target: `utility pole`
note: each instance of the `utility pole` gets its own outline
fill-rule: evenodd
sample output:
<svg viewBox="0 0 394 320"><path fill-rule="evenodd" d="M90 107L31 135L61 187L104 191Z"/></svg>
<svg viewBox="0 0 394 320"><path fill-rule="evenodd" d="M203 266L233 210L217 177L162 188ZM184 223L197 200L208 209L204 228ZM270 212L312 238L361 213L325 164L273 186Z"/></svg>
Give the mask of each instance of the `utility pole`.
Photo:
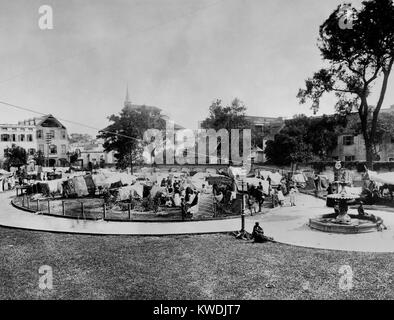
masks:
<svg viewBox="0 0 394 320"><path fill-rule="evenodd" d="M241 211L241 232L244 233L245 231L245 216L244 199L244 182L243 179L241 183L242 187L242 194Z"/></svg>
<svg viewBox="0 0 394 320"><path fill-rule="evenodd" d="M46 136L47 152L47 167L49 167L49 151L50 153L49 146L51 145L52 141L52 137L51 133L47 133Z"/></svg>

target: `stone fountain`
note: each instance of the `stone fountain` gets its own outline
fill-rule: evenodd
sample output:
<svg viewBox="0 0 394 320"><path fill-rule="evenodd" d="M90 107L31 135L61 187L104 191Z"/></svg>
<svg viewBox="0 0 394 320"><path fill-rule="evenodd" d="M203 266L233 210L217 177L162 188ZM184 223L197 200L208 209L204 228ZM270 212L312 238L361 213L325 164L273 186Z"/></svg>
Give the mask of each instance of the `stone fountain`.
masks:
<svg viewBox="0 0 394 320"><path fill-rule="evenodd" d="M335 200L334 213L322 215L315 218L311 218L309 221L309 227L321 231L335 233L342 233L349 234L370 232L382 230L383 220L379 217L369 214L361 214L357 212L357 214L348 214L348 204L359 198L357 195L347 193L345 187L348 182L340 181L334 182L338 185L337 192L338 193L327 195L327 198Z"/></svg>

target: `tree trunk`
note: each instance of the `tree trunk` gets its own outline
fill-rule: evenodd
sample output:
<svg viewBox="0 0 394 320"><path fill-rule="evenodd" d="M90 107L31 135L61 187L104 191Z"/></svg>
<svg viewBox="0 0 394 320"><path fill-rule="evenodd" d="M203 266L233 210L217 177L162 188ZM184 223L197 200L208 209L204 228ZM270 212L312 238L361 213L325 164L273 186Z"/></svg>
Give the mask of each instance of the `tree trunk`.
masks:
<svg viewBox="0 0 394 320"><path fill-rule="evenodd" d="M366 156L366 164L368 169L373 170L373 163L374 157L373 146L370 140L368 139L365 140Z"/></svg>

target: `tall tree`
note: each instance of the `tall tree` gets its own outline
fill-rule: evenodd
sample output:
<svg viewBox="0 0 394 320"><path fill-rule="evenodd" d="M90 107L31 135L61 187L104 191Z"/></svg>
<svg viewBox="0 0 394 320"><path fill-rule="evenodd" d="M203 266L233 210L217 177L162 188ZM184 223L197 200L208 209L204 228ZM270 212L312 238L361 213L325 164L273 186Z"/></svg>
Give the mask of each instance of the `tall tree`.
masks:
<svg viewBox="0 0 394 320"><path fill-rule="evenodd" d="M367 165L373 167L373 144L376 138L378 119L379 113L383 104L394 60L394 9L393 0L371 0L363 2L361 8L357 9L348 4L339 6L320 27L318 45L323 59L327 62L328 66L315 73L312 78L307 79L305 89L300 89L297 97L300 99L300 103L305 103L307 99L312 101L312 109L317 113L320 99L324 93L334 92L337 98L336 109L339 113L347 113L353 110L357 110L360 120L362 133L365 143ZM375 87L378 91L378 99L372 108L369 100L370 95ZM344 13L348 16L348 23L344 25Z"/></svg>
<svg viewBox="0 0 394 320"><path fill-rule="evenodd" d="M343 117L337 116L325 116L313 118L306 117L305 115L298 115L291 119L285 121L285 125L274 138L274 140L269 140L266 145L265 153L269 162L280 165L285 165L301 163L305 163L312 160L326 160L337 145L337 138L338 134L344 127L347 123Z"/></svg>
<svg viewBox="0 0 394 320"><path fill-rule="evenodd" d="M14 144L12 144L11 148L8 148L4 150L5 163L4 162L5 165L8 169L8 171L10 167L20 167L27 164L28 155L25 149L21 147Z"/></svg>
<svg viewBox="0 0 394 320"><path fill-rule="evenodd" d="M218 99L213 102L209 108L209 117L202 121L201 127L207 129L216 129L214 130L227 129L230 133L232 129L245 129L250 127L250 122L246 119L246 115L245 113L247 109L243 103L237 98L235 98L230 105L224 106L222 104L222 100Z"/></svg>
<svg viewBox="0 0 394 320"><path fill-rule="evenodd" d="M247 108L238 98L235 98L230 105L224 106L222 104L222 100L218 99L213 102L209 108L209 115L206 119L201 122L201 127L205 129L213 129L218 130L224 129L228 130L230 142L231 140L231 129L247 129L251 127L251 123L247 120L246 116L246 112ZM219 159L221 156L221 145L219 141L218 145ZM240 149L243 150L242 139L240 139ZM230 144L230 159L231 157L231 142Z"/></svg>
<svg viewBox="0 0 394 320"><path fill-rule="evenodd" d="M265 150L264 151L269 162L279 165L287 165L300 162L306 162L312 159L311 145L306 142L307 135L310 124L310 119L304 115L299 115L291 119L285 121L285 125L278 134L275 135L274 140L267 141Z"/></svg>
<svg viewBox="0 0 394 320"><path fill-rule="evenodd" d="M157 129L161 130L165 129L165 121L162 117L160 111L149 109L142 105L141 107L137 108L124 107L118 115L112 115L108 118L112 123L100 132L97 138L102 138L105 140L103 145L106 152L115 151L115 156L117 160L117 166L120 168L124 168L128 167L133 168L133 164L138 164L143 162L142 155L144 145L142 141L144 132L149 129Z"/></svg>

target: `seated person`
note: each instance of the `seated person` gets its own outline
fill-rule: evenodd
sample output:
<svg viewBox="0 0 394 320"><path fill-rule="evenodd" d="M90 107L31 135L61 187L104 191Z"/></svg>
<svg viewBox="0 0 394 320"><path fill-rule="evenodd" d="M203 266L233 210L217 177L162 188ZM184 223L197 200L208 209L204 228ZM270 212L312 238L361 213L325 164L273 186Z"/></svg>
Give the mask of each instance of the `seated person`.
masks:
<svg viewBox="0 0 394 320"><path fill-rule="evenodd" d="M259 224L259 222L256 222L254 228L253 227L252 238L253 238L255 242L262 242L273 241L273 238L265 236L263 230Z"/></svg>
<svg viewBox="0 0 394 320"><path fill-rule="evenodd" d="M364 202L360 201L360 204L357 210L358 210L358 214L362 216L368 215L367 214L367 212L366 214L363 207L363 203Z"/></svg>
<svg viewBox="0 0 394 320"><path fill-rule="evenodd" d="M221 190L219 190L215 196L214 196L217 202L217 203L221 203L223 200L224 196Z"/></svg>
<svg viewBox="0 0 394 320"><path fill-rule="evenodd" d="M192 214L193 216L193 214L198 212L198 200L199 196L198 192L195 191L193 199L190 203L190 205L187 211L187 213Z"/></svg>

